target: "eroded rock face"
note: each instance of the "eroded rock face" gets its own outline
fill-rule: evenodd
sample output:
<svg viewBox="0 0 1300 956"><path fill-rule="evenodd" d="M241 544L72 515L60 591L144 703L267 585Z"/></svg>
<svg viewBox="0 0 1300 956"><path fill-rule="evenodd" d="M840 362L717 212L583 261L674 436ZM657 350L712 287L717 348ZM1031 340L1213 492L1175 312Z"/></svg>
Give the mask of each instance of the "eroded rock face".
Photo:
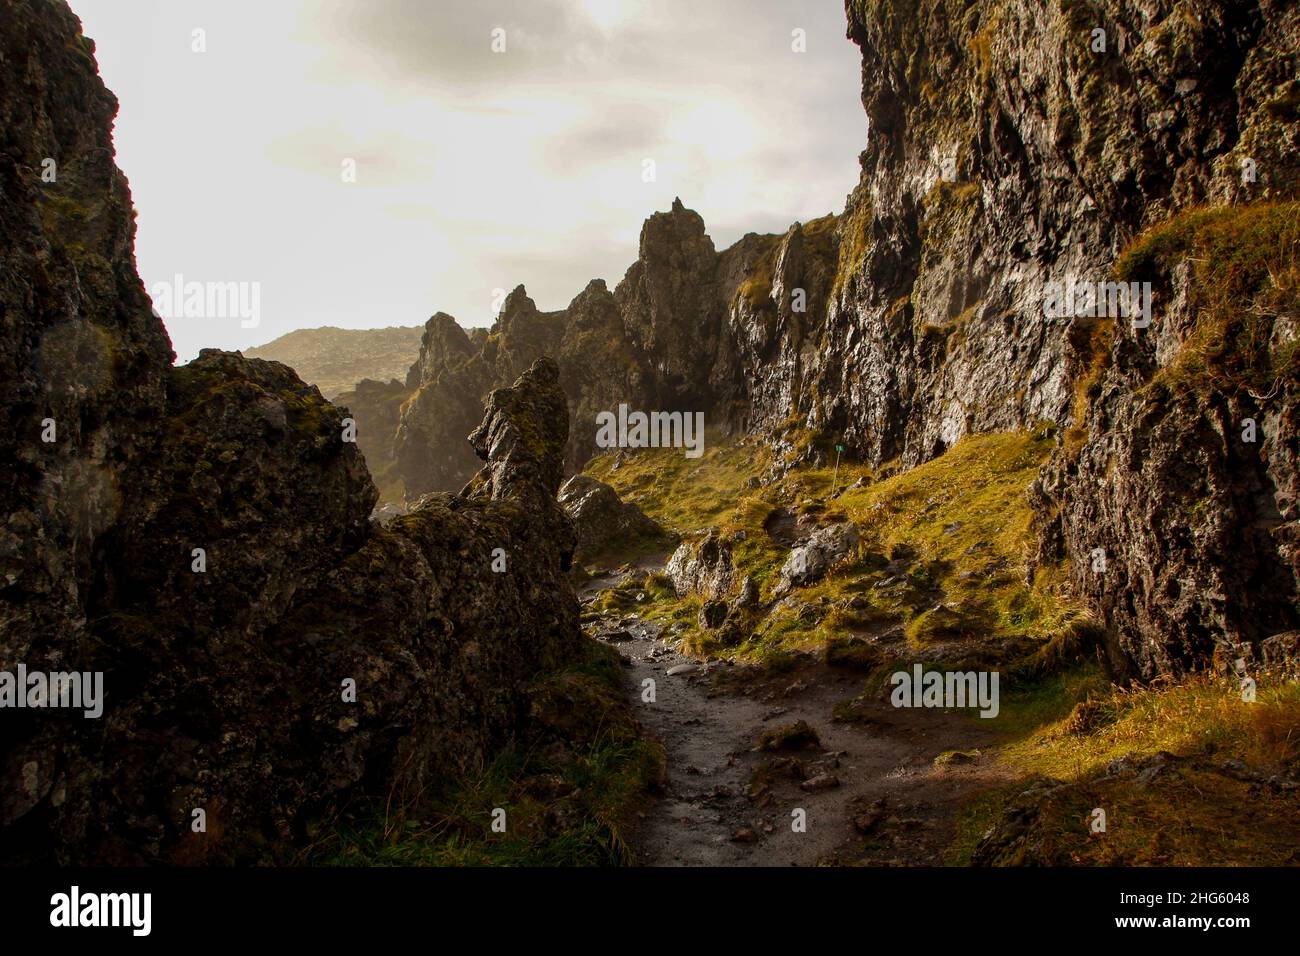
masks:
<svg viewBox="0 0 1300 956"><path fill-rule="evenodd" d="M677 199L669 212L653 214L642 226L638 259L629 269L614 294L622 314L624 327L637 353L656 371L656 397L667 403L666 410L687 410L682 403L692 405L691 411L708 403L706 380L718 343L724 302L716 283L718 260L712 241L706 234L703 219Z"/></svg>
<svg viewBox="0 0 1300 956"><path fill-rule="evenodd" d="M1231 387L1170 388L1160 376L1177 359L1199 306L1186 296L1170 295L1170 306L1155 313L1161 335L1136 341L1120 340L1107 356L1109 364L1092 389L1081 438L1061 443L1032 491L1045 561L1067 560L1074 586L1108 626L1108 635L1133 674L1145 677L1203 667L1217 657L1257 659L1261 642L1300 623L1300 552L1300 518L1291 489L1296 487L1300 436L1294 428L1297 404L1294 385L1282 383L1267 396ZM1175 276L1157 277L1157 289L1168 292L1189 281L1183 268Z"/></svg>
<svg viewBox="0 0 1300 956"><path fill-rule="evenodd" d="M369 533L368 518L377 496L356 444L343 441L343 414L285 365L207 349L192 363L170 370L167 407L153 450L133 466L118 522L96 541L95 564L99 571L92 612L141 616L199 620L216 628L253 634L277 620L286 606L324 571L358 548ZM201 549L204 571L196 573L194 549Z"/></svg>
<svg viewBox="0 0 1300 956"><path fill-rule="evenodd" d="M475 351L467 334L449 314L439 312L429 319L425 326L418 357L407 373L406 388L413 390L435 381L444 373L468 360Z"/></svg>
<svg viewBox="0 0 1300 956"><path fill-rule="evenodd" d="M625 401L634 407L655 408L653 381L646 356L637 353L629 340L617 302L601 280L594 280L564 311L541 314L521 285L507 297L492 332L474 341L450 317L440 314L429 321L421 354L407 379L417 389L401 410L395 446L398 469L411 499L432 490L448 490L462 486L477 469L476 459L463 438L477 423L478 411L493 388L512 380L543 354L557 359L573 425L564 458L567 472L577 472L596 450L596 415Z"/></svg>
<svg viewBox="0 0 1300 956"><path fill-rule="evenodd" d="M480 463L465 438L475 426L484 400L493 383L491 377L476 367L461 364L437 374L435 378L418 385L415 392L398 409L399 423L393 443L393 455L409 501L431 491L458 489L475 473ZM454 351L447 360L425 355L423 348L420 363L438 368L445 361L454 361ZM426 333L426 347L441 340Z"/></svg>
<svg viewBox="0 0 1300 956"><path fill-rule="evenodd" d="M201 407L207 416L190 422L191 460L164 446L170 470L159 473L149 490L162 494L174 483L178 494L129 505L124 522L102 538L106 584L93 607L91 652L78 666L103 670L109 695L105 723L33 720L11 740L5 763L34 785L3 792L5 848L11 858L134 863L278 860L304 837L309 820L339 800L366 793L416 794L472 767L525 729L530 680L571 660L581 647L577 603L565 576L572 554L572 526L553 498L563 453L563 400L554 366L541 361L511 389L497 390L483 424L484 474L465 495L432 494L383 529L365 523L375 495L358 453L337 441L337 411L283 367L207 352L196 363L225 393L218 403L181 390L177 402L182 413ZM300 442L274 435L282 421L268 397L273 386L308 393ZM26 648L24 661L70 664L68 633ZM206 573L193 574L185 544L213 534ZM230 470L209 478L203 462L219 462L231 447L259 456L225 462ZM244 478L228 489L241 503L204 484L240 471ZM205 811L208 832L194 835L188 825L195 808ZM193 501L181 476L194 471ZM264 386L243 394L248 380Z"/></svg>
<svg viewBox="0 0 1300 956"><path fill-rule="evenodd" d="M581 563L603 554L618 550L625 550L640 543L662 542L666 544L672 539L659 524L647 516L634 504L623 501L612 487L586 475L576 475L567 480L559 490L558 501L573 521L577 540L576 560Z"/></svg>
<svg viewBox="0 0 1300 956"><path fill-rule="evenodd" d="M795 587L805 586L821 579L837 564L855 552L861 536L853 522L843 522L813 531L807 540L794 548L781 569L776 594L780 596Z"/></svg>
<svg viewBox="0 0 1300 956"><path fill-rule="evenodd" d="M723 600L731 595L737 584L730 543L714 527L701 540L685 541L674 551L665 568L665 572L671 580L678 595L697 593L711 600Z"/></svg>
<svg viewBox="0 0 1300 956"><path fill-rule="evenodd" d="M0 857L4 862L115 863L284 861L305 840L311 820L342 802L374 794L401 798L444 783L481 762L527 727L533 678L570 661L581 646L577 603L565 577L573 546L572 525L556 501L569 425L557 367L545 359L525 367L513 387L497 390L467 429L484 468L463 495L435 494L382 529L367 520L377 495L357 446L344 438L343 413L281 364L210 350L180 369L134 270L130 195L112 162L110 130L115 104L102 85L76 19L58 3L0 0L0 309L5 339L0 405L13 426L0 437L5 523L0 539L0 670L102 674L102 716L38 706L6 711L0 726ZM45 156L59 163L56 182L40 180ZM195 833L196 811L203 811L207 830Z"/></svg>
<svg viewBox="0 0 1300 956"><path fill-rule="evenodd" d="M362 451L371 474L380 492L380 505L402 505L405 496L396 472L394 443L399 422L401 408L412 392L397 378L384 382L363 378L349 389L330 399L354 420L356 427L356 443Z"/></svg>
<svg viewBox="0 0 1300 956"><path fill-rule="evenodd" d="M493 500L512 498L521 500L534 499L537 506L553 514L559 512L556 497L563 475L563 449L568 437L569 426L564 396L560 388L558 367L553 359L540 358L525 372L512 388L495 389L490 396L482 423L468 437L477 455L485 464L463 493L472 497L484 497Z"/></svg>
<svg viewBox="0 0 1300 956"><path fill-rule="evenodd" d="M339 718L339 705L327 699L310 708L308 718L335 742L322 754L311 752L301 771L330 788L364 786L371 780L387 780L401 792L416 792L473 769L481 755L494 752L523 730L529 714L529 681L572 660L580 650L579 607L565 574L572 559L573 535L570 521L555 501L565 436L562 399L553 362L539 361L510 388L495 391L477 443L487 457L483 472L464 493L427 495L412 513L395 518L341 565L270 636L271 645L308 654L310 673L355 673L359 687L366 687L366 706ZM493 569L496 555L504 556L505 570ZM323 757L318 771L310 763Z"/></svg>
<svg viewBox="0 0 1300 956"><path fill-rule="evenodd" d="M173 358L169 342L130 260L135 224L125 177L104 157L112 156L111 125L118 103L96 78L92 42L81 36L76 18L63 5L12 1L0 4L0 315L0 403L9 426L0 435L0 489L7 517L0 531L0 592L10 610L7 627L24 642L39 632L80 627L94 540L118 517L130 463L148 448L164 405L167 370ZM56 95L72 77L76 95Z"/></svg>
<svg viewBox="0 0 1300 956"><path fill-rule="evenodd" d="M1088 377L1087 320L1044 319L1041 292L1045 279L1109 280L1116 253L1138 232L1195 203L1248 202L1293 195L1298 178L1293 76L1283 66L1300 33L1300 19L1291 5L1227 6L1213 3L977 4L956 17L944 2L869 3L850 2L850 34L863 50L864 101L872 126L861 187L846 210L870 210L869 248L846 296L857 313L842 336L871 344L863 362L848 361L842 348L828 351L867 386L849 431L877 421L890 423L852 442L913 464L967 431L1023 426L1038 417L1087 429L1081 447L1063 448L1035 491L1047 552L1070 561L1073 579L1130 665L1144 676L1205 665L1219 644L1254 641L1295 624L1294 516L1284 504L1295 481L1293 440L1276 430L1262 457L1234 441L1243 417L1293 418L1294 397L1279 394L1262 410L1222 394L1195 401L1152 401L1147 387L1155 370L1169 362L1190 329L1185 275L1139 277L1157 283L1157 316L1146 331L1118 323L1109 361L1081 422L1068 394ZM875 371L885 358L911 352L901 372ZM889 318L903 295L911 332ZM1097 27L1106 31L1106 53L1095 52L1089 41ZM1108 557L1105 573L1090 570L1097 550ZM921 348L927 337L943 340L937 351ZM890 373L911 378L876 388ZM852 405L856 389L848 382L840 391ZM833 310L830 336L844 318ZM1247 158L1258 176L1242 176Z"/></svg>

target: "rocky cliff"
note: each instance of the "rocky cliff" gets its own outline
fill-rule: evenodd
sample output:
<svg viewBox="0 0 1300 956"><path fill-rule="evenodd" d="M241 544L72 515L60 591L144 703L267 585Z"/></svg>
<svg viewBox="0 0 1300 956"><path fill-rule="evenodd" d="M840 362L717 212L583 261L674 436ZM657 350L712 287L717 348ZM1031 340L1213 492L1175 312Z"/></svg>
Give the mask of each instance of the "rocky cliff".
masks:
<svg viewBox="0 0 1300 956"><path fill-rule="evenodd" d="M396 470L395 441L403 405L412 393L401 380L393 379L386 382L363 379L331 399L337 406L347 409L356 427L356 443L363 453L368 468L377 487L381 504L403 502L406 493Z"/></svg>
<svg viewBox="0 0 1300 956"><path fill-rule="evenodd" d="M1294 4L1185 2L897 3L849 3L850 34L863 50L864 101L871 123L862 184L847 213L870 209L871 235L859 279L828 319L829 354L843 356L855 340L873 343L854 360L834 363L820 381L834 384L840 368L877 381L901 364L899 388L857 390L848 380L830 388L876 460L900 454L907 465L932 454L966 431L1018 427L1043 417L1064 426L1038 501L1048 556L1068 561L1074 582L1117 642L1120 660L1145 676L1203 664L1216 652L1296 626L1294 363L1295 315L1295 206L1222 215L1218 221L1176 216L1200 204L1256 204L1297 194L1297 92L1294 58L1300 23ZM1154 316L1044 316L1048 282L1106 283L1115 279L1152 285ZM1251 375L1216 376L1204 369L1174 395L1151 390L1216 331L1229 350L1253 350ZM1220 312L1258 310L1248 329L1207 328L1198 321L1216 301ZM1255 441L1240 440L1245 417L1261 425ZM891 328L890 310L900 304L911 320Z"/></svg>
<svg viewBox="0 0 1300 956"><path fill-rule="evenodd" d="M313 820L347 800L433 791L481 764L528 726L533 678L572 661L582 648L576 600L565 576L573 547L572 526L556 501L568 428L558 370L549 359L521 365L514 386L493 392L472 444L484 468L465 495L435 494L383 529L369 521L377 491L337 409L284 365L211 350L179 368L134 268L132 204L109 140L116 104L97 77L92 46L65 5L38 0L0 0L0 302L5 366L0 401L11 426L0 439L5 522L0 541L0 700L0 856L6 862L114 863L276 861L306 842ZM101 714L67 706L46 676L74 671L102 679Z"/></svg>
<svg viewBox="0 0 1300 956"><path fill-rule="evenodd" d="M575 471L594 449L595 413L621 402L647 410L703 410L711 426L778 445L789 460L820 459L838 441L867 464L910 467L939 455L966 434L1056 424L1060 449L1034 491L1043 541L1039 562L1066 562L1075 586L1107 626L1114 666L1146 675L1205 664L1216 652L1296 626L1294 362L1295 320L1293 219L1297 186L1297 11L1286 3L892 0L848 1L848 37L862 49L863 102L871 124L859 181L841 214L794 225L783 236L752 236L716 252L699 216L679 204L646 220L638 258L613 292L594 282L566 310L542 316L519 288L491 332L476 345L445 315L431 321L418 367L419 391L404 409L396 446L407 489L459 486L473 465L463 441L471 402L539 352L557 355L574 425L566 462ZM1212 295L1224 314L1226 288L1256 315L1243 338L1266 344L1245 380L1213 375L1152 408L1150 384L1203 348L1208 331L1197 319ZM1105 298L1122 265L1126 282L1149 283L1151 315L1118 314ZM1100 290L1105 308L1050 309L1051 289L1076 283ZM1201 206L1240 209L1260 226L1177 218ZM1235 440L1249 417L1259 427L1256 442ZM1160 248L1121 262L1121 254L1143 242ZM1200 252L1219 257L1204 269L1190 266ZM1100 549L1107 570L1091 571ZM1242 254L1255 256L1242 279Z"/></svg>
<svg viewBox="0 0 1300 956"><path fill-rule="evenodd" d="M808 311L824 310L835 269L835 218L830 216L804 227L795 225L785 237L749 235L729 249L717 253L700 216L677 201L669 212L653 214L642 227L639 256L612 293L603 280L594 280L563 310L542 314L521 285L507 297L493 328L473 341L452 317L440 312L427 323L420 354L406 381L415 392L402 408L395 446L397 467L409 494L459 487L473 472L473 462L464 440L478 400L540 354L556 356L573 423L565 464L576 473L597 449L597 415L625 404L638 411L707 412L708 424L732 431L789 424L792 393L789 379L800 379L799 368L771 368L758 377L745 371L808 350L799 332L806 323L801 317L780 319L773 301L802 281L810 288Z"/></svg>

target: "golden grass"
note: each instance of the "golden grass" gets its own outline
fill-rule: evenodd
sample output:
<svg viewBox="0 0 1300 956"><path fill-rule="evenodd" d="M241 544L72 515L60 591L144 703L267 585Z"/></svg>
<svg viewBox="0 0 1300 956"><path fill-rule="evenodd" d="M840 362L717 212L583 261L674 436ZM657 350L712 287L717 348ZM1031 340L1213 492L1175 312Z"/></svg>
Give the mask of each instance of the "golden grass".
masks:
<svg viewBox="0 0 1300 956"><path fill-rule="evenodd" d="M1272 342L1275 318L1300 309L1300 201L1191 209L1140 234L1116 262L1116 276L1123 281L1148 281L1163 285L1174 267L1185 261L1192 265L1189 299L1197 320L1174 359L1155 376L1153 385L1199 395L1248 392L1258 395L1273 394L1280 386L1300 383L1300 355L1295 341L1279 345Z"/></svg>
<svg viewBox="0 0 1300 956"><path fill-rule="evenodd" d="M685 534L716 526L730 541L739 576L747 573L770 601L788 551L765 532L764 523L776 508L817 514L823 522L853 520L863 535L860 553L822 581L796 591L796 600L755 623L752 636L735 650L742 656L759 657L774 645L790 649L816 649L835 637L906 623L916 651L936 641L982 641L1010 637L1046 641L1077 616L1077 609L1060 595L1059 569L1039 569L1031 586L1024 583L1025 566L1034 542L1026 490L1053 445L1047 430L968 436L943 455L910 471L876 482L872 468L842 460L837 475L833 466L794 469L776 484L762 484L772 459L766 448L710 442L705 456L692 462L675 450L646 450L624 458L616 469L613 455L591 461L587 470L665 525ZM697 598L652 601L644 611L659 620L688 622L687 646L702 652L718 650L694 625ZM907 574L894 588L876 589L893 554L906 554ZM864 600L856 610L846 610L845 602L854 596ZM935 609L935 594L958 610ZM833 479L841 495L829 498ZM846 491L860 478L865 484Z"/></svg>
<svg viewBox="0 0 1300 956"><path fill-rule="evenodd" d="M1127 689L1113 686L1091 695L1099 713L1092 731L1071 733L1069 716L1046 724L1028 737L1009 745L1002 756L1007 765L1027 774L1037 773L1062 779L1082 779L1098 772L1111 760L1129 754L1142 758L1164 750L1179 756L1202 752L1207 748L1228 750L1250 765L1264 765L1292 761L1300 757L1300 684L1260 680L1255 703L1244 703L1234 681L1207 675L1194 675L1173 684Z"/></svg>

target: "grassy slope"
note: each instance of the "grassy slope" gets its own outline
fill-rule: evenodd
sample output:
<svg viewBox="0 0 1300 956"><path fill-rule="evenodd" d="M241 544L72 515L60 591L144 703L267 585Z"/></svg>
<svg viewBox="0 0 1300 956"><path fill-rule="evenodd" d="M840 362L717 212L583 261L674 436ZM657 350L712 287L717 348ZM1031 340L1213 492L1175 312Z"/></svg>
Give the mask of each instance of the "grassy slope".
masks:
<svg viewBox="0 0 1300 956"><path fill-rule="evenodd" d="M423 326L371 329L344 329L333 327L297 329L261 346L242 350L246 357L280 361L295 369L303 380L317 386L327 398L333 398L365 378L385 383L392 379L404 380L408 369L419 355Z"/></svg>
<svg viewBox="0 0 1300 956"><path fill-rule="evenodd" d="M824 522L853 520L863 536L857 558L774 610L734 652L742 657L761 658L777 650L813 649L840 635L870 632L891 624L906 626L910 648L920 656L936 644L968 644L974 653L982 642L1017 642L1028 653L1058 633L1078 613L1060 594L1055 569L1039 569L1030 585L1023 581L1032 541L1026 489L1053 445L1048 430L1033 432L969 436L941 457L904 474L873 482L870 469L844 461L836 474L833 467L794 469L780 482L754 487L771 463L767 453L755 447L712 443L701 460L691 461L675 450L647 450L617 461L612 455L595 458L587 469L659 521L684 533L714 525L730 540L739 572L752 576L764 598L770 600L788 551L764 530L764 524L777 508L812 516ZM698 597L676 598L664 584L653 589L649 616L686 623L688 645L701 653L721 650L711 635L695 626ZM888 571L890 560L903 563L905 575ZM837 498L828 497L833 479L841 490Z"/></svg>
<svg viewBox="0 0 1300 956"><path fill-rule="evenodd" d="M778 507L858 523L864 537L860 555L817 585L797 591L798 603L756 621L751 637L726 651L746 660L776 663L789 651L835 646L844 636L903 625L909 654L922 661L935 641L970 644L973 656L996 638L996 653L1034 656L1079 619L1079 611L1063 593L1059 568L1038 568L1027 585L1024 570L1033 544L1026 490L1053 443L1048 431L969 436L940 458L900 475L874 482L868 468L842 463L837 487L865 482L828 501L832 469L797 469L776 483L750 488L771 463L767 452L715 442L698 462L666 449L595 461L588 468L658 520L683 532L712 525L733 538L735 560L767 597L788 551L763 532L764 520ZM1110 760L1130 754L1136 760L1164 751L1180 756L1214 754L1219 762L1238 759L1246 768L1270 768L1296 760L1300 746L1300 686L1261 679L1258 702L1243 703L1232 679L1201 676L1176 684L1126 689L1112 686L1094 662L1066 657L1049 667L1020 672L1006 683L1000 724L1006 741L992 758L1018 782L974 801L960 823L950 862L965 865L982 833L1026 783L1042 776L1077 784L1042 804L1042 838L1049 848L1080 864L1254 864L1290 862L1300 834L1295 795L1261 788L1189 761L1144 786L1122 777L1098 782ZM695 622L699 598L678 598L661 579L637 612L684 625L687 647L703 653L723 652ZM907 584L879 589L884 559L905 554ZM1096 805L1110 808L1108 838L1089 837L1086 816ZM870 608L849 610L843 598L865 596ZM605 595L610 607L623 607L615 590ZM942 595L943 615L934 610L935 594Z"/></svg>
<svg viewBox="0 0 1300 956"><path fill-rule="evenodd" d="M1262 674L1255 703L1244 702L1233 678L1202 674L1174 683L1124 689L1110 685L1094 668L1078 668L1012 693L1004 705L1006 741L997 760L1017 778L1017 784L988 793L967 807L948 860L955 865L967 864L981 836L1029 782L1045 778L1070 784L1038 805L1034 856L1088 865L1279 865L1300 863L1300 803L1295 792L1260 783L1300 759L1300 683ZM1126 757L1137 762L1164 752L1180 759L1148 784L1131 775L1109 775L1109 762ZM1088 815L1098 806L1108 813L1105 836L1089 833ZM1225 765L1236 763L1242 775L1223 773ZM1014 856L997 862L1018 863Z"/></svg>
<svg viewBox="0 0 1300 956"><path fill-rule="evenodd" d="M1116 265L1117 278L1126 281L1149 281L1166 277L1183 261L1191 265L1191 300L1197 313L1196 324L1173 361L1158 373L1153 384L1200 395L1240 393L1275 394L1280 387L1300 385L1300 344L1294 336L1280 342L1273 335L1278 316L1300 312L1300 201L1193 209L1144 232L1123 254Z"/></svg>

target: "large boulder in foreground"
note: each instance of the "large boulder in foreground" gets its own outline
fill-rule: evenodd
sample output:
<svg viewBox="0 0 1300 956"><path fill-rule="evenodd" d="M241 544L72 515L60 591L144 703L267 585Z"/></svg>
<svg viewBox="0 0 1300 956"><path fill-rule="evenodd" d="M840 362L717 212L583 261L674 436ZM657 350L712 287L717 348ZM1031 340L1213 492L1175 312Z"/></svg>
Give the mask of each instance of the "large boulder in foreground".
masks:
<svg viewBox="0 0 1300 956"><path fill-rule="evenodd" d="M200 619L211 626L255 632L275 621L298 593L310 589L317 577L363 544L377 494L356 444L344 440L344 411L324 400L315 386L305 385L288 365L205 349L192 363L170 370L167 415L152 454L133 470L117 525L102 537L95 602L99 608L154 618ZM194 549L202 549L203 572L196 572Z"/></svg>
<svg viewBox="0 0 1300 956"><path fill-rule="evenodd" d="M336 410L283 366L209 352L195 365L222 397L197 404L181 391L177 408L194 417L183 437L190 458L165 443L158 476L138 486L153 496L126 509L126 524L112 534L130 567L103 558L107 587L85 637L55 633L28 646L27 666L72 665L105 673L105 711L100 721L30 710L8 726L0 824L6 861L211 863L280 861L305 840L312 821L344 801L372 795L410 796L435 790L471 771L526 728L529 684L540 674L569 663L581 648L577 602L566 580L573 531L555 500L567 428L555 365L541 360L511 388L495 391L478 446L487 458L481 477L463 495L435 494L385 528L365 524L375 493L355 448L338 440ZM207 572L194 573L182 543L210 541ZM302 404L282 423L271 386L287 388ZM195 810L204 811L206 832L191 830ZM207 487L216 499L190 499Z"/></svg>
<svg viewBox="0 0 1300 956"><path fill-rule="evenodd" d="M559 491L558 501L573 521L577 540L576 560L581 563L606 555L621 553L643 546L670 543L674 538L636 505L622 500L612 487L588 475L575 475L566 481Z"/></svg>

